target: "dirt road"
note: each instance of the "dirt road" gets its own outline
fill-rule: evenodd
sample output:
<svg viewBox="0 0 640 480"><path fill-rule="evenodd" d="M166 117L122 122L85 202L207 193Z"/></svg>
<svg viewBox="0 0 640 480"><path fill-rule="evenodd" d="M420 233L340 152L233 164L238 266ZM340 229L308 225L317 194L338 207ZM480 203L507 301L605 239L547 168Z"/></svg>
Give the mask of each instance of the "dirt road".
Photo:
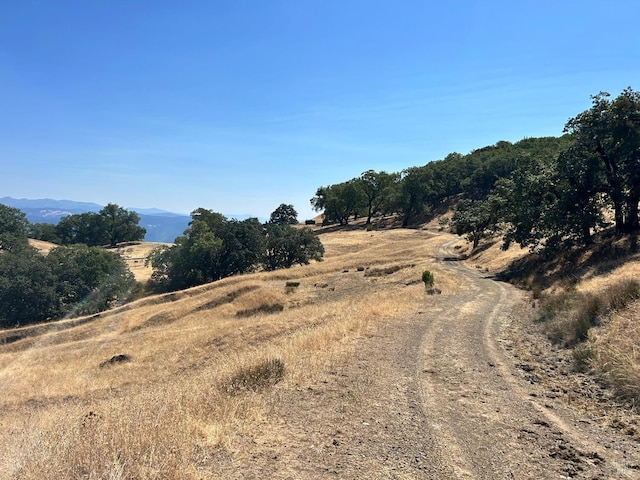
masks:
<svg viewBox="0 0 640 480"><path fill-rule="evenodd" d="M386 324L359 342L350 362L324 374L316 383L298 391L276 390L269 414L276 421L268 433L253 436L250 458L221 459L217 471L221 478L271 478L304 479L322 478L467 479L628 479L640 478L640 443L637 435L623 434L602 419L587 415L578 403L572 405L572 393L562 365L541 368L551 357L531 361L542 346L521 339L520 324L532 307L525 302L523 293L455 260L444 244L436 254L443 267L464 283L458 294L425 296L424 307L402 321Z"/></svg>

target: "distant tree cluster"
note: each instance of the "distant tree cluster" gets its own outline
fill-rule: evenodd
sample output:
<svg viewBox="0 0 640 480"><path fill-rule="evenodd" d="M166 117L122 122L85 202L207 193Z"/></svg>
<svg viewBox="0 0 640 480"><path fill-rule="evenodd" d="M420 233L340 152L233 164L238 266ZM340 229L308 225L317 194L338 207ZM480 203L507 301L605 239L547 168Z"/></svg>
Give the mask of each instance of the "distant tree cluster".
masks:
<svg viewBox="0 0 640 480"><path fill-rule="evenodd" d="M372 170L368 170L359 177L342 183L318 188L315 195L311 200L312 207L317 211L323 211L325 224L337 222L343 225L347 224L352 216L354 220L360 217L366 217L366 223L370 224L373 216L380 213L389 213L393 211L396 205L396 201L399 174L390 174L386 172L376 172Z"/></svg>
<svg viewBox="0 0 640 480"><path fill-rule="evenodd" d="M366 214L368 223L376 213L394 213L400 215L403 227L430 214L445 202L457 204L451 225L455 232L466 237L476 247L483 238L502 236L505 248L514 243L536 250L545 251L590 243L596 231L613 226L620 235L640 230L638 207L640 200L640 94L628 87L614 100L606 92L592 96L592 107L568 121L562 137L528 138L516 143L502 142L473 151L466 155L451 153L444 159L391 174L369 171L347 182L319 188L311 201L313 208L324 213L325 222L345 224Z"/></svg>
<svg viewBox="0 0 640 480"><path fill-rule="evenodd" d="M140 219L136 212L127 210L115 204L110 203L97 213L90 213L75 214L63 217L56 225L45 223L36 223L29 225L29 237L63 245L82 244L94 246L108 245L112 247L121 242L142 240L146 234L146 230L138 225Z"/></svg>
<svg viewBox="0 0 640 480"><path fill-rule="evenodd" d="M125 263L118 255L101 248L81 244L55 247L45 256L29 245L27 235L29 226L24 213L17 209L0 204L0 327L4 328L56 319L68 315L90 314L109 308L126 299L134 283L134 278Z"/></svg>
<svg viewBox="0 0 640 480"><path fill-rule="evenodd" d="M253 218L241 221L228 219L221 214L200 207L190 214L192 219L183 236L177 237L173 246L160 247L152 252L147 260L147 264L152 266L153 272L150 281L155 288L162 291L177 290L260 269L271 270L290 267L296 264L307 264L312 260L321 260L325 249L318 238L310 229L293 227L297 222L297 213L291 205L282 204L271 214L270 221L264 224Z"/></svg>

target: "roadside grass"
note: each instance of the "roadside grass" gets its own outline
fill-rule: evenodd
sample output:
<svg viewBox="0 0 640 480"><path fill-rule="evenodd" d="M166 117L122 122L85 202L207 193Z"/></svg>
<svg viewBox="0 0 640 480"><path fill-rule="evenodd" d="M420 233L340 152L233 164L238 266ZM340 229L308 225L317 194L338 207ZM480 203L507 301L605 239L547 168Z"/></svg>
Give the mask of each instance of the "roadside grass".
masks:
<svg viewBox="0 0 640 480"><path fill-rule="evenodd" d="M538 308L538 319L549 338L554 342L572 349L576 369L590 372L603 382L611 386L621 399L633 407L640 408L640 290L638 282L640 278L640 257L636 238L604 232L596 240L596 244L590 248L544 257L513 246L503 255L499 250L499 242L486 244L466 260L468 265L499 272L498 277L530 291L533 305ZM469 253L469 246L461 246L457 251L464 254Z"/></svg>
<svg viewBox="0 0 640 480"><path fill-rule="evenodd" d="M592 278L583 283L579 282L567 290L560 290L555 293L541 295L539 321L544 324L544 330L553 342L572 348L576 369L583 371L589 371L616 391L619 397L636 409L640 405L640 284L636 279L623 276L638 267L632 263L626 268L620 265L614 274L610 275L607 282L602 277L597 280Z"/></svg>
<svg viewBox="0 0 640 480"><path fill-rule="evenodd" d="M620 396L631 403L634 408L640 408L640 302L636 301L623 311L614 313L609 320L606 325L592 329L589 333L589 340L586 346L586 361L588 366L593 369L595 374L614 387Z"/></svg>
<svg viewBox="0 0 640 480"><path fill-rule="evenodd" d="M444 296L460 289L455 278L449 278L432 259L434 240L428 232L417 230L384 230L375 232L339 231L321 236L326 249L325 261L286 270L234 277L181 292L148 297L61 329L64 322L54 323L16 341L0 346L0 391L4 397L0 415L0 478L123 478L199 478L216 455L246 455L251 436L258 430L267 432L270 424L268 401L280 389L302 389L348 355L360 337L372 333L381 322L392 321L438 300L426 296L419 277L426 268L434 272ZM365 277L359 266L384 269L396 265L412 265L379 277ZM261 312L261 305L283 305L279 311ZM113 358L127 358L127 362L109 362ZM250 316L237 316L241 311L253 311Z"/></svg>

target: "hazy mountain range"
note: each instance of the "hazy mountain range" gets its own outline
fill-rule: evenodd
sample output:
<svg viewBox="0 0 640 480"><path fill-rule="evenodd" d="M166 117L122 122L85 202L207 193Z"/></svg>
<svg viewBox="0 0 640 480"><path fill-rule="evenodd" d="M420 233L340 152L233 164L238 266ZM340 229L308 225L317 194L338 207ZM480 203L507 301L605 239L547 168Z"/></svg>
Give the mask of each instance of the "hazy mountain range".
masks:
<svg viewBox="0 0 640 480"><path fill-rule="evenodd" d="M11 197L1 197L0 203L20 210L25 213L29 222L34 223L42 222L56 224L62 217L74 214L99 211L105 206L94 203L65 200L43 199L15 199ZM140 217L139 225L146 229L145 241L164 242L173 242L176 237L182 235L191 219L189 215L175 213L155 208L146 208L124 207L130 211L135 211ZM241 220L251 217L243 213L243 215L225 214L226 218L234 218Z"/></svg>

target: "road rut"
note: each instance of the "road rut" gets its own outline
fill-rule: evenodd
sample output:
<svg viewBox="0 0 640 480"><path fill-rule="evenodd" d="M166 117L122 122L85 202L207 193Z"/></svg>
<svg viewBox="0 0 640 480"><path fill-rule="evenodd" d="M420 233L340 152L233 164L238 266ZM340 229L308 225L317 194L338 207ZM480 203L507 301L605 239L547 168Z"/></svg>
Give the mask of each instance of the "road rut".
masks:
<svg viewBox="0 0 640 480"><path fill-rule="evenodd" d="M426 296L423 307L411 316L383 325L359 341L352 357L301 390L275 390L269 413L272 423L268 431L251 438L250 458L228 458L215 468L221 478L267 478L306 479L320 478L469 479L539 479L543 478L640 479L640 445L633 438L627 438L570 408L562 394L552 395L538 387L534 367L520 359L513 339L521 334L514 327L530 310L523 292L491 278L478 269L470 268L450 254L446 236L436 255L443 268L463 283L458 294Z"/></svg>

